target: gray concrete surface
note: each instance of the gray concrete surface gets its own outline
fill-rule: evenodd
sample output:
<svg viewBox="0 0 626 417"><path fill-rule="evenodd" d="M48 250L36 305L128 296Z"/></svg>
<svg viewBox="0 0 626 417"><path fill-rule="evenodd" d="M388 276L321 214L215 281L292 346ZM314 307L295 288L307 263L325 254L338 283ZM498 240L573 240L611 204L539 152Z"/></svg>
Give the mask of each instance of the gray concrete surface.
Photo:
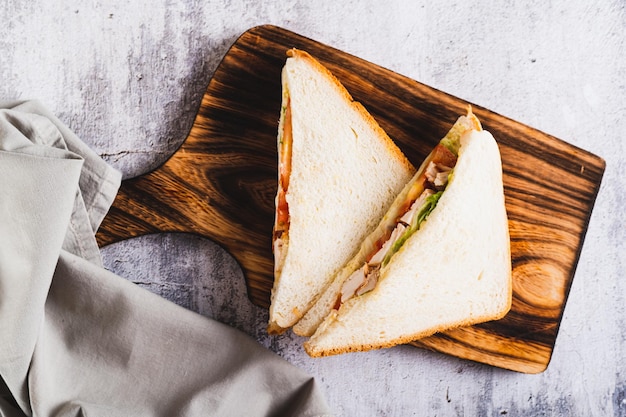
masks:
<svg viewBox="0 0 626 417"><path fill-rule="evenodd" d="M437 2L415 1L279 1L251 2L231 0L80 1L1 0L0 13L0 99L38 98L109 162L130 178L161 164L184 139L210 76L231 44L244 31L257 24L273 23L333 46L549 133L605 158L607 167L549 368L539 376L514 373L408 347L310 360L301 348L301 340L289 334L271 338L264 333L267 312L248 303L241 273L232 258L209 241L186 235L147 236L104 248L105 262L110 269L186 307L238 327L319 379L337 416L626 416L626 244L626 161L623 135L626 127L626 3L616 0L600 2L570 1Z"/></svg>

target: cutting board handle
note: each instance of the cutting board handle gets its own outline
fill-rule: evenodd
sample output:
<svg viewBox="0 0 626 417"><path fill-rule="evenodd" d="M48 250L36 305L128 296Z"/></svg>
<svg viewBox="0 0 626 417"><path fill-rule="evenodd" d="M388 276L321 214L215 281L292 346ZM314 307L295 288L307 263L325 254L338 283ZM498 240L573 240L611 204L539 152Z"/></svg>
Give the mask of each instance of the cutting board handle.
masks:
<svg viewBox="0 0 626 417"><path fill-rule="evenodd" d="M271 237L274 214L274 199L277 183L277 158L276 143L277 123L280 106L280 70L285 53L252 59L244 48L264 46L258 32L263 26L244 33L231 48L217 69L208 86L189 134L178 150L163 164L151 172L122 182L119 192L109 212L103 221L96 236L100 246L141 235L164 232L180 232L196 234L216 242L232 255L239 264L246 279L249 297L255 304L267 307L273 279L273 256L271 250ZM266 71L259 76L254 69Z"/></svg>

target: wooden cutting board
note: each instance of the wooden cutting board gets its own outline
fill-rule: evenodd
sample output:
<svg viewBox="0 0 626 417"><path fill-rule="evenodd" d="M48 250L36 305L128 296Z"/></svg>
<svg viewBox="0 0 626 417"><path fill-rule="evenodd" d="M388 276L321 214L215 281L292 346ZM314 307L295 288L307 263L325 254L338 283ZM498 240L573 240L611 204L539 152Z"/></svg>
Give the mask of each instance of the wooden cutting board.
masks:
<svg viewBox="0 0 626 417"><path fill-rule="evenodd" d="M294 47L308 51L330 69L358 101L362 102L416 167L470 103L330 47L274 26L259 26L246 31L232 46L217 69L207 89L188 138L171 158L153 172L123 182L120 191L97 236L100 246L132 237L156 232L190 232L206 237L220 244L239 262L245 276L250 299L259 306L268 307L273 278L271 243L277 175L276 137L281 95L280 73L287 49ZM475 113L499 143L503 163L505 194L510 228L514 289L512 310L501 320L439 334L413 343L417 346L500 367L527 373L542 372L549 363L560 323L605 165L601 158L544 133L472 104Z"/></svg>

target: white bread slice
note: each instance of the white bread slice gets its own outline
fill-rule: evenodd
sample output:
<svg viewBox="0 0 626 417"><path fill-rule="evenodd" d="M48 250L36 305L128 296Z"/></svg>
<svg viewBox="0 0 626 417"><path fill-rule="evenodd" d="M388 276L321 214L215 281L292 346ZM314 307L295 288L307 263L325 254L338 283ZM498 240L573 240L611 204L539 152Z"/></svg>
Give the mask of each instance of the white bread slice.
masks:
<svg viewBox="0 0 626 417"><path fill-rule="evenodd" d="M470 325L503 317L510 310L512 291L510 247L508 223L504 200L501 161L497 144L489 131L472 131L462 136L458 161L452 178L434 210L381 271L378 283L374 290L345 302L339 310L333 310L304 346L308 354L314 357L386 347L409 342L451 328Z"/></svg>
<svg viewBox="0 0 626 417"><path fill-rule="evenodd" d="M286 198L289 208L290 222L287 239L279 256L275 259L275 279L271 298L269 332L276 333L290 327L302 317L337 273L357 252L362 240L372 232L399 192L413 174L415 169L362 105L354 101L347 91L329 71L307 53L295 49L288 52L288 58L282 72L283 107L290 105L293 142L291 150L291 172ZM279 142L284 122L284 110L279 125Z"/></svg>

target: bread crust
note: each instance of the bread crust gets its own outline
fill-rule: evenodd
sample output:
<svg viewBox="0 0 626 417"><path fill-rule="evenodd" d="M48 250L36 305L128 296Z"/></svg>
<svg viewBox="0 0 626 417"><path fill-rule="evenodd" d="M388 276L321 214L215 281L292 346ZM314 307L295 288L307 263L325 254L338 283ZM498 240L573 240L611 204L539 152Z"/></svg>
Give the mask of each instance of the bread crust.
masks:
<svg viewBox="0 0 626 417"><path fill-rule="evenodd" d="M472 320L468 319L461 321L453 325L441 325L428 331L424 331L406 335L390 341L376 344L370 343L350 345L340 348L319 349L308 341L304 342L304 348L307 354L312 357L324 357L347 353L362 352L373 350L389 348L403 344L407 344L443 331L451 330L489 321L498 320L506 316L511 306L510 300L508 306L497 314L478 317Z"/></svg>

